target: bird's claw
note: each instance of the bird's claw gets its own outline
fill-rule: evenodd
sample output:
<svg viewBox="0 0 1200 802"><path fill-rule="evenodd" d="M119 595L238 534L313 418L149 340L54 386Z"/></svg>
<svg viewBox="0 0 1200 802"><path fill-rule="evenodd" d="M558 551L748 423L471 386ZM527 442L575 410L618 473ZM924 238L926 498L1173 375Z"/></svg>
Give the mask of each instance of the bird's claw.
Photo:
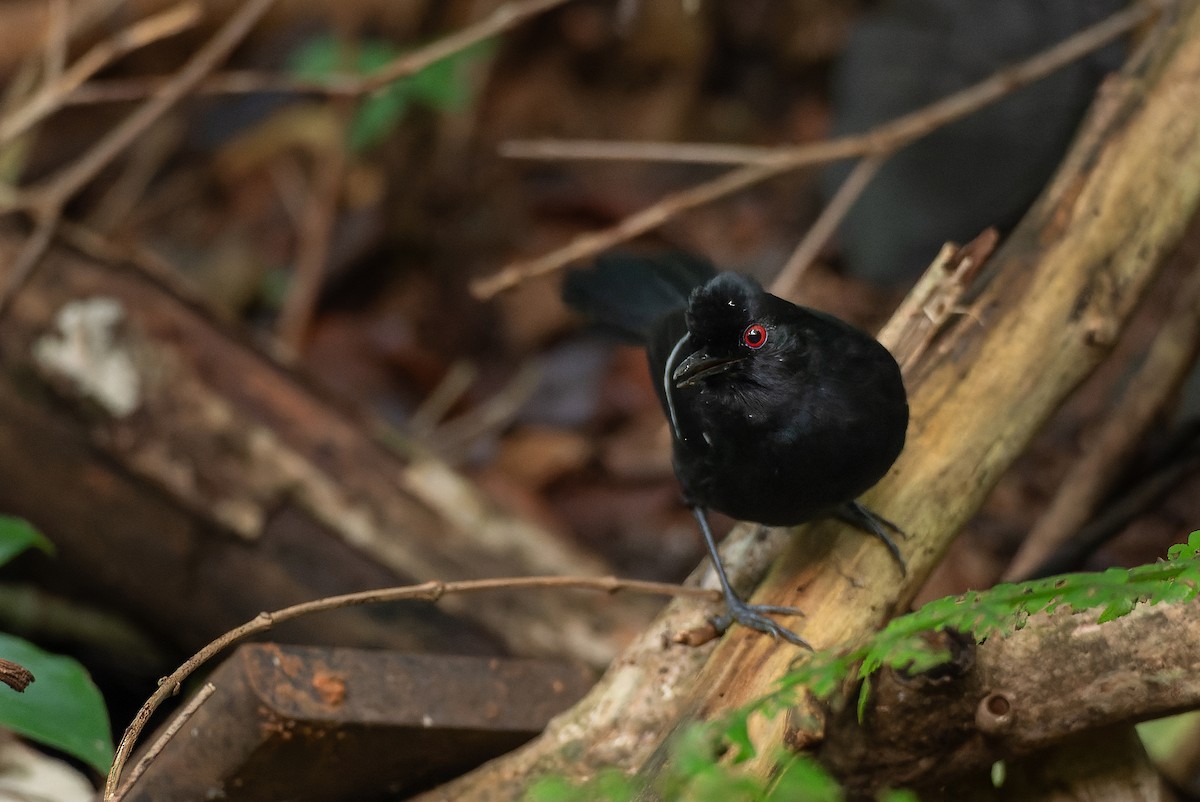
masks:
<svg viewBox="0 0 1200 802"><path fill-rule="evenodd" d="M899 526L876 513L855 499L842 505L835 514L837 518L877 538L885 545L897 564L902 576L907 576L907 567L906 562L899 548L885 530L889 529L904 538L909 537Z"/></svg>
<svg viewBox="0 0 1200 802"><path fill-rule="evenodd" d="M804 616L803 611L793 607L770 605L757 605L745 603L739 600L727 599L727 613L709 619L719 633L724 633L733 622L772 636L777 639L781 638L799 647L812 651L812 646L791 630L783 626L768 616L772 614L781 615Z"/></svg>

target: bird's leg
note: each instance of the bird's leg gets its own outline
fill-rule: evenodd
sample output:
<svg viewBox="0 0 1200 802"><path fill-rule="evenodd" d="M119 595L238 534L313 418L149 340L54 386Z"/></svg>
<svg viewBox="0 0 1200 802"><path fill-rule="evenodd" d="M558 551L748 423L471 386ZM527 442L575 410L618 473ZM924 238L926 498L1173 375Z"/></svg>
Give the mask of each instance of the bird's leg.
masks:
<svg viewBox="0 0 1200 802"><path fill-rule="evenodd" d="M712 619L712 623L720 633L724 632L732 622L784 639L798 646L811 650L811 646L798 635L769 618L767 614L803 616L803 612L797 608L782 606L749 604L738 597L731 586L717 548L704 507L692 506L692 510L699 524L725 597L727 612Z"/></svg>
<svg viewBox="0 0 1200 802"><path fill-rule="evenodd" d="M880 516L856 500L852 500L838 507L834 514L838 519L855 527L866 533L874 536L881 540L895 559L903 576L907 574L906 563L897 545L884 529L888 529L904 537L908 536L896 524Z"/></svg>

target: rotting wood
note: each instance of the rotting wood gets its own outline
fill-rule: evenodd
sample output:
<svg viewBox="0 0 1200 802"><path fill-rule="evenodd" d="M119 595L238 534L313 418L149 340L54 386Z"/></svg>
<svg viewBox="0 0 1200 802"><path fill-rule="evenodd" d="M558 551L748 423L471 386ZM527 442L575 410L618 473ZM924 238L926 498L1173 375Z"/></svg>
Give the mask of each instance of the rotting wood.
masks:
<svg viewBox="0 0 1200 802"><path fill-rule="evenodd" d="M374 799L384 787L395 799L476 765L536 736L549 717L583 695L595 676L576 662L400 653L390 651L303 647L269 643L241 645L208 679L215 689L168 741L137 779L121 785L120 799L129 802L161 802L203 799L209 789L222 788L230 799L311 800Z"/></svg>
<svg viewBox="0 0 1200 802"><path fill-rule="evenodd" d="M372 428L231 333L201 310L130 264L106 264L56 248L0 324L0 506L45 528L60 550L55 569L137 612L138 618L188 649L260 612L324 595L428 579L607 573L597 559L491 505L468 481L412 443L404 459L366 434ZM626 633L645 624L649 600L563 593L550 605L538 594L500 591L485 602L447 599L438 607L405 605L363 616L297 623L289 633L325 643L369 644L478 653L510 650L527 655L568 656L603 666ZM0 237L0 266L10 264L20 241Z"/></svg>
<svg viewBox="0 0 1200 802"><path fill-rule="evenodd" d="M1200 679L1194 645L1200 637L1200 604L1142 606L1120 619L1098 626L1099 611L1073 615L1067 610L1035 616L1020 630L977 646L972 641L963 645L949 667L939 667L937 675L908 677L886 670L873 682L870 700L860 724L855 706L848 706L833 719L819 756L840 777L851 797L870 798L887 784L932 790L985 770L997 760L1012 761L1061 744L1090 731L1168 715L1200 706Z"/></svg>

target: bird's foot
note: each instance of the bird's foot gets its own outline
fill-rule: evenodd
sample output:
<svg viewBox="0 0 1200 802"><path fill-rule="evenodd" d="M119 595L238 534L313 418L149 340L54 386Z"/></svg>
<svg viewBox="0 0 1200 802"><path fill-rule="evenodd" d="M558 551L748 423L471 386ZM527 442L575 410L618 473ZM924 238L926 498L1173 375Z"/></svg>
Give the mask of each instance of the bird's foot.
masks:
<svg viewBox="0 0 1200 802"><path fill-rule="evenodd" d="M727 596L727 611L723 614L709 619L719 634L723 634L728 628L734 622L763 633L768 634L777 639L781 638L799 647L812 650L811 645L792 631L772 619L768 615L803 616L804 612L797 608L784 606L749 604L734 597Z"/></svg>
<svg viewBox="0 0 1200 802"><path fill-rule="evenodd" d="M877 514L863 504L855 500L846 503L838 508L835 514L837 518L881 540L895 559L902 575L906 576L907 572L906 562L897 545L887 533L888 529L904 538L909 537L899 526Z"/></svg>

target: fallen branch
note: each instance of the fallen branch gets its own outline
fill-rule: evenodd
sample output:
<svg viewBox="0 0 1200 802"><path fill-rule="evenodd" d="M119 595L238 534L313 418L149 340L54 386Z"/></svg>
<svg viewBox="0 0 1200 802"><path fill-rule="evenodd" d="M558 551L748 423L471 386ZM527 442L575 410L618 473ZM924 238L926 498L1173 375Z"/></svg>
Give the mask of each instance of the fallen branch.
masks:
<svg viewBox="0 0 1200 802"><path fill-rule="evenodd" d="M33 674L23 666L12 661L0 658L0 682L19 692L23 692L35 679Z"/></svg>
<svg viewBox="0 0 1200 802"><path fill-rule="evenodd" d="M1165 319L1144 357L1127 383L1123 397L1106 413L1101 430L1088 440L1083 454L1074 462L1051 503L1025 539L1005 573L1005 582L1025 577L1072 537L1093 515L1148 429L1160 415L1164 407L1177 393L1200 353L1200 267L1199 263L1176 293Z"/></svg>
<svg viewBox="0 0 1200 802"><path fill-rule="evenodd" d="M129 146L231 53L275 0L250 0L236 11L205 45L201 47L171 79L119 124L104 135L78 159L36 185L19 191L8 208L0 207L0 213L24 210L35 220L35 232L7 272L6 281L0 292L0 316L5 313L14 295L22 287L45 252L62 217L65 205L115 157Z"/></svg>
<svg viewBox="0 0 1200 802"><path fill-rule="evenodd" d="M801 146L758 150L740 149L739 161L745 165L704 183L679 191L603 230L579 235L566 245L540 257L510 263L496 273L472 283L472 291L479 299L488 299L525 281L560 269L577 260L590 257L658 227L683 212L718 199L772 177L807 166L867 155L882 158L947 124L979 110L1118 38L1156 15L1172 3L1168 0L1155 0L1130 7L1028 59L996 73L981 82L864 133ZM629 156L651 152L643 142L610 146L609 154ZM585 143L586 151L594 155L605 148L598 143Z"/></svg>
<svg viewBox="0 0 1200 802"><path fill-rule="evenodd" d="M370 604L411 600L436 602L448 595L474 593L504 589L581 589L612 593L623 591L668 596L702 598L714 601L720 597L717 591L668 583L621 579L611 577L520 577L443 582L433 581L416 585L347 594L310 601L272 612L261 613L252 620L222 635L208 644L160 682L158 690L143 704L122 737L106 782L103 799L107 801L119 798L117 791L123 769L144 727L163 701L179 692L183 681L213 657L236 642L268 630L287 621L316 613Z"/></svg>
<svg viewBox="0 0 1200 802"><path fill-rule="evenodd" d="M200 18L201 6L196 0L187 0L169 9L139 21L114 36L95 45L59 76L45 84L19 107L0 118L0 146L28 130L64 105L67 96L105 67L128 53L176 34L192 26Z"/></svg>
<svg viewBox="0 0 1200 802"><path fill-rule="evenodd" d="M1200 707L1200 682L1194 645L1200 638L1200 605L1194 604L1141 606L1125 617L1098 625L1099 610L1077 615L1066 611L1032 617L1025 626L1005 637L991 638L981 645L942 632L938 636L955 656L933 676L906 676L890 670L873 679L869 704L861 721L853 704L831 720L819 757L842 781L850 798L872 796L885 786L935 789L970 774L983 772L998 760L1012 761L1055 746L1073 736L1093 730L1152 719Z"/></svg>
<svg viewBox="0 0 1200 802"><path fill-rule="evenodd" d="M356 98L379 90L391 83L417 73L434 63L508 31L529 19L563 4L568 0L514 0L497 8L487 17L420 48L404 54L366 75L336 75L322 80L304 79L280 74L248 70L230 71L209 76L194 91L200 95L279 93L323 96L333 98ZM64 105L79 105L137 100L156 93L162 85L162 78L135 78L97 81L83 85L63 100Z"/></svg>

